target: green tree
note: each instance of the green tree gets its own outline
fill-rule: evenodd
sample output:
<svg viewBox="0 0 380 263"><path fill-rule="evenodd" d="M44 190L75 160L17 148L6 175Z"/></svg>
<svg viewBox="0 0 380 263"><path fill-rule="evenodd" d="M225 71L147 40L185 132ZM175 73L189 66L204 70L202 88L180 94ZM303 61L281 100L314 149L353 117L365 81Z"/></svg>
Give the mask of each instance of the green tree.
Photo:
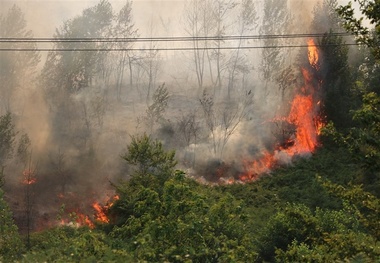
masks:
<svg viewBox="0 0 380 263"><path fill-rule="evenodd" d="M163 84L159 86L156 90L153 95L153 102L149 105L147 111L146 109L146 114L145 119L146 125L149 131L152 133L154 128L155 124L163 123L164 119L164 114L168 107L169 93L166 87L164 82Z"/></svg>
<svg viewBox="0 0 380 263"><path fill-rule="evenodd" d="M229 195L213 197L209 192L213 188L208 188L202 191L202 187L192 180L185 177L184 173L179 171L164 184L162 194L149 188L141 187L139 191L131 192L120 191L120 198L115 204L113 212L122 213L129 212L129 217L122 223L114 227L110 234L122 248L126 246L128 251L134 254L135 260L158 262L166 261L173 262L253 262L256 254L253 250L251 236L248 232L243 209L243 204Z"/></svg>
<svg viewBox="0 0 380 263"><path fill-rule="evenodd" d="M97 67L104 56L104 52L100 52L94 51L90 52L84 51L75 51L77 49L94 49L99 48L100 43L92 42L57 42L55 45L56 50L50 52L42 73L43 80L47 89L52 89L51 92L57 92L57 89L63 89L72 94L84 88L89 87L95 74L99 70ZM98 38L103 36L109 31L112 20L112 8L110 4L107 0L102 0L97 5L83 10L82 15L66 21L61 28L57 29L55 37L59 39L72 38ZM58 51L61 49L68 49L73 51Z"/></svg>
<svg viewBox="0 0 380 263"><path fill-rule="evenodd" d="M29 251L23 255L23 258L18 262L103 262L133 262L131 257L125 250L112 248L112 240L103 232L95 230L91 230L85 227L77 228L65 226L57 227L40 232L33 233L31 236L31 247Z"/></svg>
<svg viewBox="0 0 380 263"><path fill-rule="evenodd" d="M261 74L260 78L265 82L264 87L263 94L260 94L262 98L267 99L267 95L271 95L271 85L276 78L280 73L280 69L284 68L285 58L286 54L276 46L279 45L278 40L274 40L270 38L266 38L264 41L264 46L272 48L264 48L262 52L262 60L259 66L259 69ZM263 19L260 30L260 34L269 35L280 35L289 30L292 20L292 18L287 6L288 2L287 0L268 0L264 2L264 10Z"/></svg>
<svg viewBox="0 0 380 263"><path fill-rule="evenodd" d="M331 194L340 198L344 201L348 202L352 206L350 208L353 214L362 225L367 229L368 233L372 235L377 241L380 237L380 199L374 195L370 193L363 190L362 186L358 185L350 185L346 187L333 183L327 180L324 180L319 177L318 179L329 192Z"/></svg>
<svg viewBox="0 0 380 263"><path fill-rule="evenodd" d="M105 54L96 51L90 52L83 51L83 52L74 51L70 52L60 52L52 51L55 52L58 60L58 68L56 65L55 69L59 69L62 67L64 71L60 74L65 74L66 78L63 80L67 82L64 88L68 89L71 93L78 91L83 88L90 86L93 77L98 70L97 66ZM55 38L88 38L101 37L107 33L111 24L112 18L112 8L110 4L107 0L101 0L98 4L83 11L82 15L70 20L66 21L62 27L57 32ZM78 43L58 42L57 44L57 48L68 48L72 49L83 48L97 48L99 44L91 42L89 43L81 43L78 47ZM47 66L53 66L48 64Z"/></svg>
<svg viewBox="0 0 380 263"><path fill-rule="evenodd" d="M36 44L31 42L27 43L1 42L1 48L20 48L29 49L32 51L0 51L0 90L1 94L0 101L2 109L6 111L13 111L16 105L12 105L12 99L14 96L16 91L28 87L33 82L35 75L36 67L40 61L40 57L39 53L32 50L37 48ZM27 29L27 22L21 9L17 5L13 5L6 13L0 16L0 38L33 38L33 32Z"/></svg>
<svg viewBox="0 0 380 263"><path fill-rule="evenodd" d="M19 236L17 227L14 223L11 211L8 205L4 199L4 193L2 189L4 182L4 167L6 160L12 156L14 145L15 138L16 134L12 120L11 114L8 112L6 115L0 116L0 261L13 261L17 259L23 249L23 245Z"/></svg>
<svg viewBox="0 0 380 263"><path fill-rule="evenodd" d="M12 213L8 205L4 199L4 193L2 189L2 179L3 177L2 170L0 170L0 262L12 262L16 260L20 257L22 252L23 252L24 246L19 235L17 226L14 223Z"/></svg>
<svg viewBox="0 0 380 263"><path fill-rule="evenodd" d="M133 22L132 11L132 1L127 0L125 4L115 18L116 22L113 32L114 37L127 38L134 38L139 36L138 31L135 27ZM124 77L125 69L126 65L128 65L129 71L129 88L131 89L133 85L133 65L140 58L131 51L126 51L124 50L117 53L116 57L118 61L116 69L116 79L117 99L120 100L122 86ZM129 43L121 42L116 44L118 48L130 48L134 46L132 42Z"/></svg>
<svg viewBox="0 0 380 263"><path fill-rule="evenodd" d="M177 163L175 159L175 151L165 151L161 142L157 140L154 140L149 136L145 134L141 136L132 137L132 141L128 147L128 151L121 157L131 165L134 165L136 169L131 176L131 182L134 183L140 184L145 187L150 187L158 189L154 187L162 187L165 182L173 175L175 167Z"/></svg>
<svg viewBox="0 0 380 263"><path fill-rule="evenodd" d="M352 92L353 88L353 82L350 69L348 62L348 57L349 49L343 38L335 35L344 31L341 25L341 19L336 11L338 4L337 0L324 0L316 5L313 11L313 19L311 25L311 32L324 32L325 34L318 44L318 51L320 56L319 60L319 64L314 74L319 78L315 83L315 86L320 86L322 106L322 111L328 120L332 120L338 129L348 128L352 123L352 117L349 112L355 104L355 99L358 100Z"/></svg>
<svg viewBox="0 0 380 263"><path fill-rule="evenodd" d="M238 201L229 194L223 195L219 194L211 187L203 186L185 176L182 171L174 171L174 153L163 151L160 142L151 140L148 136L144 135L133 139L124 158L129 163L135 165L136 169L129 180L116 185L117 194L119 198L109 210L110 219L112 217L110 236L115 239L114 245L115 249L124 248L134 255L135 261L163 262L161 261L178 262L252 262L256 255L252 248L252 239L247 230L246 217L243 203Z"/></svg>
<svg viewBox="0 0 380 263"><path fill-rule="evenodd" d="M363 170L361 178L357 178L357 181L361 181L363 183L367 190L371 190L371 192L377 193L380 188L380 172L379 174L380 161L380 96L373 92L369 92L363 96L362 106L357 110L353 112L353 118L356 122L356 126L351 128L348 133L339 133L336 129L333 123L329 123L324 129L324 133L328 138L332 138L336 143L342 147L346 147L355 157L364 170Z"/></svg>
<svg viewBox="0 0 380 263"><path fill-rule="evenodd" d="M358 121L360 126L357 128L353 128L350 135L349 134L349 139L352 144L350 146L352 150L359 152L364 159L367 164L369 168L376 170L380 167L380 96L373 92L363 95L363 104L361 108L354 112L354 120Z"/></svg>
<svg viewBox="0 0 380 263"><path fill-rule="evenodd" d="M353 87L350 69L348 62L348 47L344 45L344 42L342 38L334 35L335 34L331 31L325 34L318 47L323 58L322 57L319 70L323 80L320 85L323 93L323 111L326 115L328 120L332 120L338 129L346 129L352 125L352 117L349 113L353 106L358 104L354 100L359 100L352 94Z"/></svg>
<svg viewBox="0 0 380 263"><path fill-rule="evenodd" d="M346 5L337 7L338 14L343 18L345 28L356 36L358 42L367 45L372 51L374 56L378 61L380 58L380 2L377 0L366 0L368 1L353 0L358 3L360 7L359 9L361 13L360 17L355 16L355 8L352 7L352 3L350 2ZM367 27L364 22L366 20L371 24L371 28Z"/></svg>
<svg viewBox="0 0 380 263"><path fill-rule="evenodd" d="M227 64L228 70L227 98L229 99L234 92L234 86L236 86L237 78L239 73L243 75L243 81L245 76L250 72L250 68L253 68L253 66L249 64L249 60L246 59L247 54L244 54L242 49L240 48L243 44L243 40L239 38L238 47L232 54ZM253 0L243 0L239 5L239 14L237 17L237 26L236 28L239 35L242 36L252 33L257 24L258 18L254 2ZM245 90L244 83L242 89Z"/></svg>
<svg viewBox="0 0 380 263"><path fill-rule="evenodd" d="M10 112L8 112L8 113L2 116L0 116L0 168L3 169L6 160L12 157L16 133L14 125L12 121L12 117Z"/></svg>
<svg viewBox="0 0 380 263"><path fill-rule="evenodd" d="M350 103L354 105L353 118L353 126L346 134L337 133L333 124L331 123L327 126L325 130L340 146L347 147L357 157L364 168L361 179L365 184L366 189L370 188L375 192L380 187L379 182L380 175L378 171L379 163L379 149L380 144L378 139L379 135L380 118L379 103L379 71L380 47L379 43L380 25L380 5L379 1L359 1L355 0L359 5L361 13L361 17L357 18L351 3L344 6L340 6L336 9L343 21L345 28L356 36L358 43L363 44L372 52L372 56L368 56L365 49L362 55L366 56L363 63L358 66L355 83L356 90L354 94L363 99L359 103L355 100ZM364 20L369 21L372 26L368 27L363 24Z"/></svg>
<svg viewBox="0 0 380 263"><path fill-rule="evenodd" d="M260 258L265 261L288 262L333 262L358 258L364 255L366 260L377 260L380 255L380 248L376 243L377 237L367 233L362 229L361 218L353 211L351 206L346 206L344 209L336 211L316 208L315 212L303 205L292 204L288 206L270 219L267 225L257 239L257 244L259 251Z"/></svg>
<svg viewBox="0 0 380 263"><path fill-rule="evenodd" d="M91 139L92 132L89 117L88 108L84 101L83 96L79 96L79 93L84 91L88 88L92 87L93 81L97 74L101 72L101 67L107 52L96 51L96 49L101 48L102 43L91 41L69 41L56 41L53 51L49 52L40 79L45 92L45 98L51 111L52 117L52 133L56 141L72 141L71 145L58 145L64 152L68 146L78 147L82 150L88 146L87 142ZM81 15L64 22L63 26L56 30L55 38L60 39L70 39L75 38L86 39L106 37L111 28L111 24L113 16L111 4L106 0L102 0L96 5L88 8L82 11ZM95 113L93 117L98 118L98 123L103 113L103 108L96 106L102 104L103 100L100 98L93 106ZM86 49L94 49L94 51L86 51ZM81 51L77 49L85 49L85 51ZM67 49L71 51L61 51ZM78 95L75 99L74 95Z"/></svg>

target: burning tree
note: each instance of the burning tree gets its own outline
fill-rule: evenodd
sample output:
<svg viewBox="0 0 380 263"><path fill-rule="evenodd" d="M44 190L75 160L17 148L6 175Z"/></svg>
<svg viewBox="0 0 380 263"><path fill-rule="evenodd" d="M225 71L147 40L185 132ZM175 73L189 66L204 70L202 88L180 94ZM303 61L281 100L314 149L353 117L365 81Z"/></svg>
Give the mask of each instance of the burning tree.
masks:
<svg viewBox="0 0 380 263"><path fill-rule="evenodd" d="M295 156L309 154L313 152L318 145L318 136L320 132L320 128L324 125L320 114L320 89L318 77L313 74L320 69L318 49L313 39L308 40L308 57L309 65L301 69L304 83L292 100L289 114L285 117L276 118L289 124L294 130L287 135L281 143L280 142L273 152L265 151L260 158L248 163L246 166L247 171L240 176L240 180L254 180L262 173L269 172L272 167L282 158L290 159Z"/></svg>

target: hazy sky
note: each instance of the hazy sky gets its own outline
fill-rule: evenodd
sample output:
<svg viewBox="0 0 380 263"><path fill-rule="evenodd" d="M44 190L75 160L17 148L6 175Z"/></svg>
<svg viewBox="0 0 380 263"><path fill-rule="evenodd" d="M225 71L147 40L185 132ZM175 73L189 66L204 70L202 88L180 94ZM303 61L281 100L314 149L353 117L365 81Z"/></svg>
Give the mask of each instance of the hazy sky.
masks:
<svg viewBox="0 0 380 263"><path fill-rule="evenodd" d="M51 37L54 33L56 28L61 26L63 22L77 15L80 15L83 10L98 3L101 0L0 0L1 7L1 11L5 11L15 3L22 9L25 14L28 25L33 31L35 37ZM133 0L133 10L134 20L137 28L139 28L141 36L148 36L148 32L143 28L148 28L153 18L155 27L163 28L162 21L168 30L159 32L159 35L183 35L181 30L183 27L180 23L180 18L183 13L183 7L185 0ZM109 0L116 12L125 4L126 0ZM292 0L299 2L303 5L313 7L318 0ZM346 0L340 0L339 3L346 3ZM264 0L254 0L259 3Z"/></svg>
<svg viewBox="0 0 380 263"><path fill-rule="evenodd" d="M62 22L81 14L84 9L96 4L101 0L0 0L1 8L0 12L8 10L13 4L17 4L21 8L25 15L29 28L33 30L35 37L50 37L54 33L56 28L61 26ZM132 7L135 24L140 30L142 36L148 34L143 29L149 25L152 18L158 21L160 27L162 25L160 16L167 27L174 29L179 27L172 24L178 24L179 15L182 13L184 0L134 0ZM117 11L125 4L126 0L108 0L112 5L114 10ZM175 29L171 34L177 34Z"/></svg>

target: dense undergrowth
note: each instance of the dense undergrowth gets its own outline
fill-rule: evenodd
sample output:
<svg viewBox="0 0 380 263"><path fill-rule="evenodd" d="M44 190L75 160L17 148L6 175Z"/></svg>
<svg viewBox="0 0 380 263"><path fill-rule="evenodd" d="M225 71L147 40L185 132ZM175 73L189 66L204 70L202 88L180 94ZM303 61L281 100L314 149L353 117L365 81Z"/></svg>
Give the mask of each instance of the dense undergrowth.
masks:
<svg viewBox="0 0 380 263"><path fill-rule="evenodd" d="M164 150L162 143L146 135L134 137L123 158L128 164L136 168L130 172L130 179L113 184L119 198L106 211L109 223L95 223L95 228L66 226L57 227L34 233L25 237L19 234L3 192L0 187L0 262L322 262L380 262L380 142L379 53L379 19L378 4L372 1L360 2L364 15L377 23L372 36L356 23L349 6L340 9L340 14L347 22L346 27L361 37L361 41L369 47L372 55L357 69L349 69L346 46L334 45L321 45L323 53L331 52L329 68L322 84L327 91L325 109L330 122L324 128L321 147L308 158L300 158L288 166L279 167L250 183L215 186L201 184L175 168L176 162L174 152ZM0 118L1 144L0 153L5 153L12 144L13 129L9 114ZM325 41L333 40L340 44L339 39L326 35ZM0 172L0 179L3 179L3 166ZM340 103L334 103L340 98Z"/></svg>
<svg viewBox="0 0 380 263"><path fill-rule="evenodd" d="M145 136L136 138L129 148L129 152L124 158L128 161L140 161L138 153L142 144L150 158L144 160L154 160L157 153L162 157L159 162L149 163L151 180L147 181L142 172L146 172L141 166L136 169L131 179L115 186L120 198L108 211L108 216L112 219L109 224L98 224L95 229L84 227L59 227L32 234L30 238L30 249L24 250L21 239L12 240L21 249L17 250L8 249L2 244L2 261L37 262L133 262L139 261L158 262L274 262L330 262L334 261L373 262L380 259L380 248L377 241L380 233L379 218L380 203L376 191L371 193L373 185L367 187L360 179L363 172L361 164L352 160L354 156L344 148L321 148L311 158L297 160L292 166L280 168L252 183L217 186L202 185L189 178L182 171L174 170L175 160L171 152L165 152L160 143Z"/></svg>

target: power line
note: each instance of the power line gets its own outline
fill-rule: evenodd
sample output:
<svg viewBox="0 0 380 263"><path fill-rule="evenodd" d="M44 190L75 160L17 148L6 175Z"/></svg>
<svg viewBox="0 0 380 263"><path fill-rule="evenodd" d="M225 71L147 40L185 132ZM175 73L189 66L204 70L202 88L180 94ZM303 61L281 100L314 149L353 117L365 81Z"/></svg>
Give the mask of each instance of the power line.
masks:
<svg viewBox="0 0 380 263"><path fill-rule="evenodd" d="M290 34L246 35L213 36L207 36L203 37L199 36L195 37L188 36L166 37L137 37L133 38L113 37L104 37L96 38L92 37L76 38L61 38L57 37L53 38L47 38L43 37L37 38L14 38L0 37L0 43L62 43L71 42L75 43L77 42L81 43L92 42L150 42L174 42L179 41L183 42L204 41L220 41L243 40L255 40L278 39L306 38L321 37L326 36L326 33L305 33L303 34ZM329 33L330 36L352 36L352 33Z"/></svg>
<svg viewBox="0 0 380 263"><path fill-rule="evenodd" d="M190 47L168 48L0 48L0 52L9 51L34 52L36 51L41 52L48 52L52 51L61 52L106 52L129 51L137 51L141 52L150 51L183 51L206 50L227 50L250 49L264 49L297 48L306 48L310 45L277 45L275 46L254 46L232 47L218 47L220 48L212 47ZM330 47L339 46L356 46L360 44L354 43L343 43L341 44L328 44L322 46L332 46ZM318 46L319 45L313 45Z"/></svg>
<svg viewBox="0 0 380 263"><path fill-rule="evenodd" d="M129 38L116 38L112 37L94 38L0 38L0 43L6 43L10 44L15 43L77 43L81 44L88 43L107 43L111 45L114 43L149 42L180 42L213 41L252 40L287 39L306 38L314 38L326 36L326 33L304 33L302 34L284 34L262 35L238 35L220 36L198 37L187 37L183 36L171 37ZM93 52L131 51L137 51L141 52L148 51L178 51L211 50L226 50L249 49L263 49L267 48L271 49L280 48L301 48L309 46L307 45L276 45L254 46L238 46L210 47L177 47L153 48L121 47L114 46L108 47L96 47L92 48L86 47L80 47L80 45L76 47L65 47L45 48L37 47L33 48L29 47L0 47L0 51L34 51L47 52L51 51L62 52L80 52L84 51ZM345 36L353 36L349 33L330 33L329 35L342 37ZM358 45L355 43L342 43L341 45ZM327 46L339 46L336 44L324 45Z"/></svg>

